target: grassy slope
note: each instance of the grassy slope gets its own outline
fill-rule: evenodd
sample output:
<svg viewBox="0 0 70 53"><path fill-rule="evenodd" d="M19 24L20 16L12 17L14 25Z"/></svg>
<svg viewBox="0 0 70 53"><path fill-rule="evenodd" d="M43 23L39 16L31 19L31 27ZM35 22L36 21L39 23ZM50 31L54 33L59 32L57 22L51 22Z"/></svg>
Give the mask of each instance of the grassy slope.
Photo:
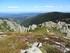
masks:
<svg viewBox="0 0 70 53"><path fill-rule="evenodd" d="M25 40L25 38L28 38L28 40L27 41L31 43L35 42L35 41L42 41L43 39L51 35L49 33L47 33L47 29L48 29L49 31L55 33L55 34L64 34L60 32L60 31L55 29L55 28L52 28L50 29L50 28L40 28L40 27L36 28L35 30L30 31L33 32L30 34L25 32L25 33L16 33L15 32L13 33L12 32L11 33L9 32L9 33L6 33L8 36L7 37L2 37L0 38L0 53L3 53L4 50L4 53L18 53L20 51L20 49L25 49L28 48L28 46L24 40ZM43 53L47 52L45 51L45 48L47 48L47 50L48 52L51 52L49 51L49 48L51 51L53 51L53 52L57 52L58 50L56 49L56 51L55 51L55 49L52 48L51 45L48 46L48 45L43 45L43 47L41 47L41 50L43 51ZM14 48L11 48L14 45L15 46L15 49ZM48 42L49 44L52 44L52 42ZM9 51L9 50L11 50ZM11 52L10 52L11 51Z"/></svg>
<svg viewBox="0 0 70 53"><path fill-rule="evenodd" d="M33 33L37 34L41 35L39 34L43 34L47 33L47 30L49 30L49 32L54 33L58 35L58 34L61 35L65 35L61 32L60 31L60 30L55 29L57 28L47 28L49 27L45 28L37 27L39 28L35 28L37 29L30 31Z"/></svg>

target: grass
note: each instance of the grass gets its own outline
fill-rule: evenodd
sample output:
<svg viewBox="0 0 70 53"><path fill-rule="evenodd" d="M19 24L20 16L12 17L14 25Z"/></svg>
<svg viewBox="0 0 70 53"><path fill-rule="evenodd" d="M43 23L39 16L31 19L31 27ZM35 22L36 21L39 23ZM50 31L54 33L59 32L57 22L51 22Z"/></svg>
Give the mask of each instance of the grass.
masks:
<svg viewBox="0 0 70 53"><path fill-rule="evenodd" d="M6 48L0 48L0 53L20 53L20 50L18 48L17 50L10 48L4 47Z"/></svg>
<svg viewBox="0 0 70 53"><path fill-rule="evenodd" d="M44 50L41 46L40 50L44 53L47 53L46 50Z"/></svg>
<svg viewBox="0 0 70 53"><path fill-rule="evenodd" d="M0 37L0 40L6 40L8 38L6 37Z"/></svg>
<svg viewBox="0 0 70 53"><path fill-rule="evenodd" d="M36 28L35 30L31 30L30 32L32 32L32 33L29 33L29 32L20 32L20 33L19 32L7 32L5 34L8 35L6 37L0 37L0 53L19 53L20 49L25 49L29 47L27 44L27 42L32 43L37 41L41 41L44 40L46 37L50 38L51 41L52 36L50 34L48 34L47 29L51 32L55 33L57 35L57 34L63 35L64 34L59 31L59 30L56 29L56 28L41 28L41 27ZM56 44L50 41L48 41L48 44L45 44L40 48L42 50L43 53L46 53L47 50L47 53L63 53L57 49L52 47L53 44ZM65 41L66 43L70 41ZM27 41L24 40L27 39ZM14 46L14 48L12 46ZM51 38L50 37L51 37ZM56 40L55 40L56 41Z"/></svg>
<svg viewBox="0 0 70 53"><path fill-rule="evenodd" d="M17 35L13 33L13 35L9 35L5 37L1 37L0 40L0 53L18 53L20 52L17 50L24 49L28 48L28 46L26 42L24 41L23 36L27 35L26 34L26 33L22 35L20 34L21 35ZM17 51L18 51L19 52L17 52Z"/></svg>
<svg viewBox="0 0 70 53"><path fill-rule="evenodd" d="M42 46L41 49L43 52L43 53L47 52L45 53L63 53L57 49L52 47L52 45L46 44Z"/></svg>
<svg viewBox="0 0 70 53"><path fill-rule="evenodd" d="M54 33L58 35L58 34L62 36L64 35L61 31L56 29L57 28L50 28L49 30Z"/></svg>
<svg viewBox="0 0 70 53"><path fill-rule="evenodd" d="M35 34L40 34L38 35L46 33L46 28L43 28L39 27L34 30L29 31Z"/></svg>
<svg viewBox="0 0 70 53"><path fill-rule="evenodd" d="M64 35L61 31L56 29L57 28L50 28L46 27L48 28L42 27L44 28L39 27L34 30L29 31L35 34L40 34L38 35L47 33L47 29L51 32L56 34L63 35Z"/></svg>

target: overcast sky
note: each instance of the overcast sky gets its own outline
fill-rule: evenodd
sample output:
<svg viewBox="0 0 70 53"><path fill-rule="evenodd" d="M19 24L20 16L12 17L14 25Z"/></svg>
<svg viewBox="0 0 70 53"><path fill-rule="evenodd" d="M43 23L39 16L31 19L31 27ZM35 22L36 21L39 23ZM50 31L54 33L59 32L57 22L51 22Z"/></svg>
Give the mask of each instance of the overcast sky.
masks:
<svg viewBox="0 0 70 53"><path fill-rule="evenodd" d="M70 12L70 0L0 0L0 12L8 12L6 13L11 12L48 12L55 11L66 12Z"/></svg>

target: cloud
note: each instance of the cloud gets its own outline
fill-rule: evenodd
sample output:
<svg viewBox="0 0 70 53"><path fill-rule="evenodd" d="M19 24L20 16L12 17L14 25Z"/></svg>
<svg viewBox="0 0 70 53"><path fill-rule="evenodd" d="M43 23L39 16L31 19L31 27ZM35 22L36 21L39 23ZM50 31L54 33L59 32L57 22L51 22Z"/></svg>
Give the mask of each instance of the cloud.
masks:
<svg viewBox="0 0 70 53"><path fill-rule="evenodd" d="M49 5L46 5L42 6L34 6L34 10L37 11L47 12L50 11L63 11L64 8L67 8L67 6L57 6Z"/></svg>
<svg viewBox="0 0 70 53"><path fill-rule="evenodd" d="M55 8L55 6L34 6L34 8Z"/></svg>
<svg viewBox="0 0 70 53"><path fill-rule="evenodd" d="M50 6L46 5L44 6L34 6L35 9L45 9L50 8L48 9L60 8L60 9L65 7L61 6Z"/></svg>
<svg viewBox="0 0 70 53"><path fill-rule="evenodd" d="M41 6L47 8L52 8L56 6L54 6Z"/></svg>
<svg viewBox="0 0 70 53"><path fill-rule="evenodd" d="M19 7L17 6L8 6L8 9L19 9Z"/></svg>

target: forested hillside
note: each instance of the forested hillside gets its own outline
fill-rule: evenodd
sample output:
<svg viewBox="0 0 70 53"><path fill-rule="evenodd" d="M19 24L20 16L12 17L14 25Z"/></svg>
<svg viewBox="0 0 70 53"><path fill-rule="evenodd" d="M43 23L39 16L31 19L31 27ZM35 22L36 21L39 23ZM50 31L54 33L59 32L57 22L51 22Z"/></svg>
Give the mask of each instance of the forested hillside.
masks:
<svg viewBox="0 0 70 53"><path fill-rule="evenodd" d="M25 26L28 26L34 24L40 24L47 21L53 21L54 22L63 21L67 23L70 23L69 20L70 22L70 13L66 13L58 12L50 12L48 13L43 13L38 15L31 18L25 19L26 20L21 23L21 24Z"/></svg>

